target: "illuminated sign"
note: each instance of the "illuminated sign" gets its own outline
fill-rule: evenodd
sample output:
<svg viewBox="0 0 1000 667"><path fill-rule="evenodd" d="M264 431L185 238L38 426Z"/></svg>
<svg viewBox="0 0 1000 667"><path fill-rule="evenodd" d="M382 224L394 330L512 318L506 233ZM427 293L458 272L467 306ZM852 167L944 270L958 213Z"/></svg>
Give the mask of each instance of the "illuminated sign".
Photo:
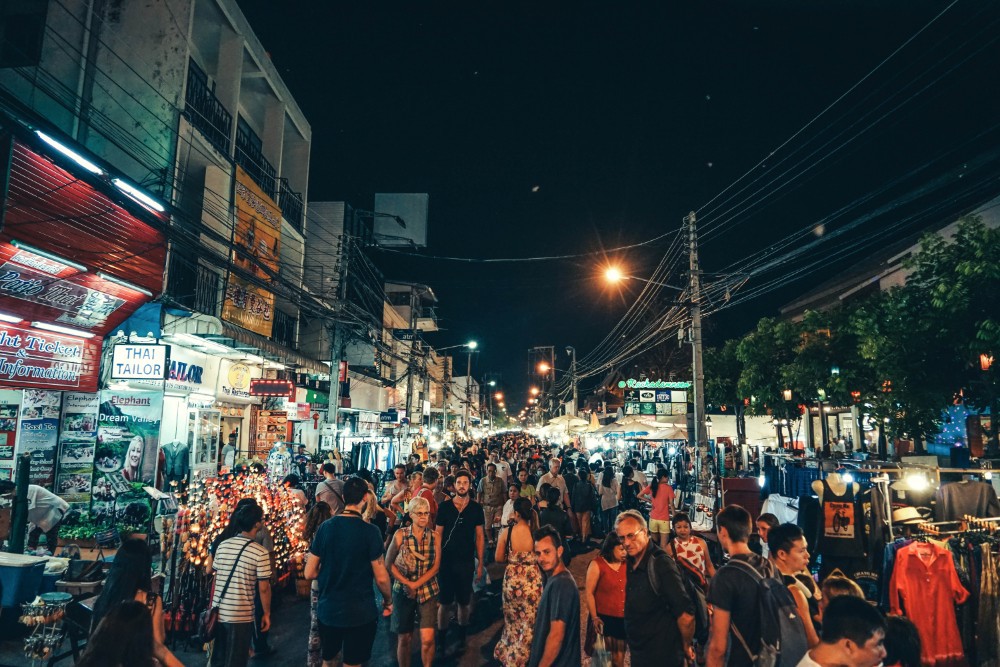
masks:
<svg viewBox="0 0 1000 667"><path fill-rule="evenodd" d="M116 344L112 351L111 379L118 380L165 380L171 368L170 361L170 346L153 344Z"/></svg>
<svg viewBox="0 0 1000 667"><path fill-rule="evenodd" d="M97 391L97 373L101 344L100 340L88 340L70 336L65 336L33 328L10 325L0 325L0 386L63 390Z"/></svg>
<svg viewBox="0 0 1000 667"><path fill-rule="evenodd" d="M618 387L622 389L650 389L654 390L665 389L688 389L692 386L692 382L684 381L679 382L673 381L651 380L643 380L630 379L619 381Z"/></svg>
<svg viewBox="0 0 1000 667"><path fill-rule="evenodd" d="M278 397L293 397L295 390L294 383L288 380L258 379L252 379L250 382L250 396Z"/></svg>

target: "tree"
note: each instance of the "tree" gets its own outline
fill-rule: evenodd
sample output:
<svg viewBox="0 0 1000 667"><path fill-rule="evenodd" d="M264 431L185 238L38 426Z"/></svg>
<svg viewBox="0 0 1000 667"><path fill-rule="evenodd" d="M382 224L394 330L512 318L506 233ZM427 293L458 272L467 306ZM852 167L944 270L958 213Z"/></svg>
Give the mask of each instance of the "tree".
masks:
<svg viewBox="0 0 1000 667"><path fill-rule="evenodd" d="M742 395L739 390L739 382L743 367L738 357L738 340L730 339L720 348L705 348L703 355L703 362L705 374L705 396L707 405L732 406L737 423L737 436L740 444L746 444L745 408Z"/></svg>
<svg viewBox="0 0 1000 667"><path fill-rule="evenodd" d="M743 366L738 385L741 395L750 397L749 413L756 415L771 415L774 419L785 420L789 428L789 436L793 437L791 424L801 416L795 403L785 400L784 392L787 387L783 375L784 367L793 362L801 332L795 323L763 317L758 323L757 327L739 342L737 348L737 357ZM779 440L783 437L779 429Z"/></svg>
<svg viewBox="0 0 1000 667"><path fill-rule="evenodd" d="M965 216L959 220L954 240L950 241L938 235L927 235L921 242L920 252L907 263L912 271L904 290L920 303L938 346L937 360L931 367L933 380L953 389L961 388L967 404L979 410L989 410L992 420L987 432L992 453L1000 453L1000 427L996 415L1000 402L1000 386L993 358L1000 350L1000 229L987 227L979 216Z"/></svg>

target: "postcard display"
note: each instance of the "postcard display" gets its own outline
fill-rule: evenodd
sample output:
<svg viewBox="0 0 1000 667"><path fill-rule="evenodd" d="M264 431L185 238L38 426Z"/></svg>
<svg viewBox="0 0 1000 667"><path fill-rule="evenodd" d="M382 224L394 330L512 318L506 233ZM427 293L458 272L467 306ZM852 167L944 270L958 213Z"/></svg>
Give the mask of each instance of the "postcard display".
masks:
<svg viewBox="0 0 1000 667"><path fill-rule="evenodd" d="M59 456L56 473L56 485L54 491L72 505L84 510L90 505L98 430L99 395L87 393L68 392L63 396L62 417L62 425L59 435Z"/></svg>
<svg viewBox="0 0 1000 667"><path fill-rule="evenodd" d="M15 461L14 457L22 396L22 390L0 389L0 480L12 480Z"/></svg>

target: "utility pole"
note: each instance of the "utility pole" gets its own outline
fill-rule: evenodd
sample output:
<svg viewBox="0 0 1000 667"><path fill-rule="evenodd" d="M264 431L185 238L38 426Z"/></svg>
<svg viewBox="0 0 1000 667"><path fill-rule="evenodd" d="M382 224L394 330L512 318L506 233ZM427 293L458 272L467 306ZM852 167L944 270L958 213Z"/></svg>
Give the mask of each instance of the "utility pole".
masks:
<svg viewBox="0 0 1000 667"><path fill-rule="evenodd" d="M443 419L442 428L442 437L448 432L448 405L450 390L450 369L449 369L451 357L446 355L443 360L443 394L442 415Z"/></svg>
<svg viewBox="0 0 1000 667"><path fill-rule="evenodd" d="M691 302L693 364L694 442L697 448L696 459L699 463L707 452L708 444L705 420L704 383L701 312L700 303L700 273L695 212L691 211L686 218L689 234L689 283Z"/></svg>
<svg viewBox="0 0 1000 667"><path fill-rule="evenodd" d="M468 352L467 374L465 380L466 398L465 396L464 417L463 427L468 437L470 433L469 425L471 401L471 359L473 350L471 347Z"/></svg>
<svg viewBox="0 0 1000 667"><path fill-rule="evenodd" d="M345 354L346 342L343 330L339 320L348 296L347 284L350 252L350 237L346 234L342 234L340 245L340 274L338 278L337 293L337 318L332 324L330 348L331 362L331 392L328 419L332 418L335 429L335 446L339 451L340 437L339 411L341 399L340 370ZM345 373L344 382L349 381Z"/></svg>
<svg viewBox="0 0 1000 667"><path fill-rule="evenodd" d="M579 411L578 396L577 363L575 346L567 346L567 350L571 355L571 362L570 371L572 390L571 416L576 417Z"/></svg>
<svg viewBox="0 0 1000 667"><path fill-rule="evenodd" d="M414 360L416 344L416 289L411 286L410 293L410 306L409 331L413 337L409 344L407 363L407 373L405 407L406 418L410 421L406 427L404 437L408 438L411 425L413 424L413 417L411 411L414 382L414 375L415 365Z"/></svg>

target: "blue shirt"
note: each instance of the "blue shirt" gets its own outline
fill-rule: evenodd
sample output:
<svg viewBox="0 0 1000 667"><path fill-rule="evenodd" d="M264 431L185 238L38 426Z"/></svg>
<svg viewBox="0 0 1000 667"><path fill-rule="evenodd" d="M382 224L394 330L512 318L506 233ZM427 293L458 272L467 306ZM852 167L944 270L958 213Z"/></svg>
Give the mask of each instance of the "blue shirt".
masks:
<svg viewBox="0 0 1000 667"><path fill-rule="evenodd" d="M317 619L325 625L333 627L353 627L365 624L379 618L375 599L374 578L371 562L383 556L381 535L378 528L357 517L340 515L332 517L321 525L310 546L310 553L320 558L320 568L318 580L319 594L317 609Z"/></svg>

